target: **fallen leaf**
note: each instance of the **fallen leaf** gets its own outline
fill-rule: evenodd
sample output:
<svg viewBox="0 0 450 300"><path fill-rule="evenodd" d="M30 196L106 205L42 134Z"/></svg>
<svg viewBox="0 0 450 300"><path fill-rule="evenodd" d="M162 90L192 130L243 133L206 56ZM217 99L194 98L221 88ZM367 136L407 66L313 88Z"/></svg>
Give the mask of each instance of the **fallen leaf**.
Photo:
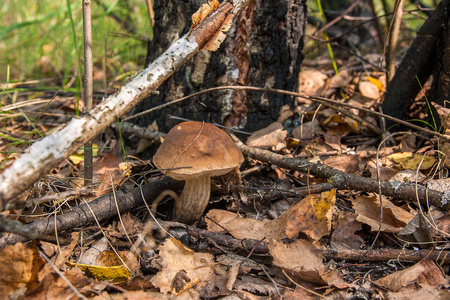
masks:
<svg viewBox="0 0 450 300"><path fill-rule="evenodd" d="M358 172L359 170L359 164L360 162L358 157L354 155L336 155L323 160L323 164L324 163L336 169L344 172L351 173L353 174Z"/></svg>
<svg viewBox="0 0 450 300"><path fill-rule="evenodd" d="M276 146L284 141L287 134L287 130L284 130L283 125L277 122L275 122L264 128L254 132L252 134L247 140L246 144L249 146L254 147L266 148Z"/></svg>
<svg viewBox="0 0 450 300"><path fill-rule="evenodd" d="M114 282L121 282L125 281L133 275L126 269L125 265L108 267L92 265L78 264L68 262L65 264L71 268L79 268L85 274L89 277L99 280L111 280Z"/></svg>
<svg viewBox="0 0 450 300"><path fill-rule="evenodd" d="M388 156L387 158L396 163L398 167L404 169L417 170L420 165L420 170L429 169L434 165L436 161L434 157L427 155L419 154L415 154L408 152L404 152L400 153L395 153Z"/></svg>
<svg viewBox="0 0 450 300"><path fill-rule="evenodd" d="M331 229L331 224L335 201L336 201L336 188L328 192L323 192L319 195L310 195L306 197L289 210L289 216L286 228L286 236L290 239L296 237L301 232L305 233L309 237L314 240L318 240L325 235L329 234Z"/></svg>
<svg viewBox="0 0 450 300"><path fill-rule="evenodd" d="M356 220L356 214L351 212L347 212L339 219L338 223L331 236L330 244L332 249L341 250L355 250L359 249L364 244L364 240L359 236L354 233L362 229L362 224Z"/></svg>
<svg viewBox="0 0 450 300"><path fill-rule="evenodd" d="M6 299L16 290L26 285L35 284L37 284L37 274L44 264L43 260L39 255L37 246L31 246L27 247L20 242L13 245L8 245L1 249L0 250L0 266L1 270L0 275L0 294L1 298Z"/></svg>
<svg viewBox="0 0 450 300"><path fill-rule="evenodd" d="M438 287L445 284L448 284L448 282L442 274L440 270L432 260L426 258L418 263L404 270L398 271L382 278L376 281L375 280L375 284L395 292L399 291L406 287L413 285Z"/></svg>
<svg viewBox="0 0 450 300"><path fill-rule="evenodd" d="M312 69L310 70L303 70L300 72L298 77L299 81L299 87L298 89L299 93L303 93L309 96L320 96L323 88L328 77L327 75L317 70ZM305 100L300 98L298 102L302 102Z"/></svg>
<svg viewBox="0 0 450 300"><path fill-rule="evenodd" d="M259 220L248 218L243 218L238 214L231 212L217 209L213 209L208 212L206 220L208 230L219 233L230 233L234 237L238 239L255 239L259 240L264 238L266 233L262 229L265 223Z"/></svg>
<svg viewBox="0 0 450 300"><path fill-rule="evenodd" d="M369 197L357 195L352 202L357 215L357 220L370 226L372 231L378 231L381 219L380 214L381 214L379 201L378 197ZM383 232L398 233L414 216L405 210L392 204L385 196L382 196L383 210L383 222L381 226L381 231Z"/></svg>
<svg viewBox="0 0 450 300"><path fill-rule="evenodd" d="M376 78L370 77L365 77L370 81L361 81L358 86L358 88L362 95L367 98L376 99L380 98L383 92L384 88L381 82L379 82ZM378 84L379 86L376 85Z"/></svg>
<svg viewBox="0 0 450 300"><path fill-rule="evenodd" d="M425 219L422 214L418 213L398 234L400 241L405 241L410 243L417 244L422 248L427 248L434 247L433 240L430 231L429 225Z"/></svg>
<svg viewBox="0 0 450 300"><path fill-rule="evenodd" d="M196 290L201 289L208 284L214 274L214 271L212 267L215 264L213 255L209 253L195 253L191 250L183 245L181 242L174 238L170 238L165 241L164 244L159 247L159 259L153 262L154 266L161 270L150 280L155 286L159 288L162 293L166 294L170 292L174 293L174 284L179 284L180 279L188 285L192 282L197 282L195 288ZM176 277L180 271L183 275Z"/></svg>
<svg viewBox="0 0 450 300"><path fill-rule="evenodd" d="M99 283L95 283L93 279L89 278L82 273L81 269L75 267L75 269L64 271L64 279L59 275L54 272L49 272L43 275L38 287L28 293L27 294L27 299L46 299L50 300L67 299L79 299L74 293L73 289L69 286L65 280L68 280L74 288L78 290L82 294L91 294L91 292L95 290L99 291Z"/></svg>
<svg viewBox="0 0 450 300"><path fill-rule="evenodd" d="M315 247L309 242L305 240L298 240L292 243L286 245L280 241L276 241L272 239L269 243L269 252L273 258L273 263L296 278L305 281L321 285L333 285L342 288L349 287L350 285L344 283L344 282L337 270L329 270L323 263L323 256L315 250Z"/></svg>
<svg viewBox="0 0 450 300"><path fill-rule="evenodd" d="M301 124L293 129L292 133L293 137L300 140L305 139L311 139L318 135L319 134L323 133L323 131L320 127L319 121L315 118L314 120L307 122Z"/></svg>
<svg viewBox="0 0 450 300"><path fill-rule="evenodd" d="M351 132L355 132L357 131L359 127L358 123L354 120L348 117L341 116L337 114L334 114L328 118L323 122L323 126L327 127L329 129L328 132L330 134L340 135L345 134Z"/></svg>

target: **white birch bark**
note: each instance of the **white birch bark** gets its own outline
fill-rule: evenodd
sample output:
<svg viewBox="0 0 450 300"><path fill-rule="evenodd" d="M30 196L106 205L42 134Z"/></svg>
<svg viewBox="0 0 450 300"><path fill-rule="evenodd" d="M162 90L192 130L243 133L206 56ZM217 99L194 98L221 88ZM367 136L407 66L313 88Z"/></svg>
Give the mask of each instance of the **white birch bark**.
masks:
<svg viewBox="0 0 450 300"><path fill-rule="evenodd" d="M0 175L0 210L10 209L21 205L13 198L28 188L52 169L56 167L85 143L95 137L117 119L144 99L149 96L150 92L156 90L161 84L204 46L214 35L218 31L233 7L230 3L224 2L194 29L175 42L157 59L145 69L136 75L115 94L109 97L96 107L86 116L72 119L66 126L30 146L13 164ZM238 0L234 5L233 13L236 14L236 9L242 7L243 0Z"/></svg>

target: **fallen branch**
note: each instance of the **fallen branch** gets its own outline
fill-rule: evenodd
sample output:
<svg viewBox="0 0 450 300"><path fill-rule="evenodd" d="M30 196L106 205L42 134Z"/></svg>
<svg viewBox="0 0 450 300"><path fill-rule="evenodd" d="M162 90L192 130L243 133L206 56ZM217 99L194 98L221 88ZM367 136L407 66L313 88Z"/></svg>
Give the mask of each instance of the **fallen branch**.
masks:
<svg viewBox="0 0 450 300"><path fill-rule="evenodd" d="M338 189L345 190L356 190L373 193L379 193L379 186L377 181L373 179L360 176L355 174L351 174L337 170L322 163L311 163L304 159L288 157L268 151L249 147L245 145L234 135L230 134L244 155L258 160L271 163L283 168L309 174L319 178L325 178L332 182L333 186ZM412 202L416 202L418 198L421 203L425 205L429 204L441 208L448 209L450 202L450 192L443 193L429 189L423 186L406 183L402 183L397 185L387 181L380 181L381 191L383 195Z"/></svg>
<svg viewBox="0 0 450 300"><path fill-rule="evenodd" d="M232 4L228 2L223 2L200 23L184 36L175 42L156 60L127 83L115 94L109 97L82 118L74 118L64 127L32 145L7 169L0 176L0 209L5 211L18 194L26 190L36 181L67 158L85 143L95 137L117 119L147 97L188 60L210 42L216 38L218 32L222 31L223 22L229 21L231 15L236 14L247 0L239 0Z"/></svg>
<svg viewBox="0 0 450 300"><path fill-rule="evenodd" d="M386 262L392 260L412 262L417 262L427 257L439 263L450 263L450 258L449 251L431 250L417 250L393 249L371 250L344 250L322 249L316 249L316 251L323 255L325 259L329 260L344 261L377 262ZM248 253L263 254L269 253L268 242L251 239L237 239L229 235L222 234L186 225L188 234L200 240L205 240L208 244L208 239L229 251L244 251ZM162 222L163 228L170 228L172 222ZM155 226L153 230L159 230ZM199 240L196 244L200 244ZM173 226L177 227L175 223Z"/></svg>
<svg viewBox="0 0 450 300"><path fill-rule="evenodd" d="M322 254L327 260L348 261L375 262L388 261L392 260L397 261L418 262L426 257L439 263L450 263L449 251L431 250L418 250L392 249L366 250L343 250L321 249L317 249L316 251Z"/></svg>
<svg viewBox="0 0 450 300"><path fill-rule="evenodd" d="M16 226L8 220L5 223L0 217L0 231L12 232L30 238L37 238L54 234L56 232L60 233L77 228L81 228L95 224L95 220L100 222L111 218L119 214L117 212L124 213L144 204L143 196L149 204L164 190L171 189L177 190L182 188L183 182L176 181L168 177L161 179L133 189L131 192L126 193L119 191L102 196L88 203L73 207L71 211L66 213L44 219L37 220L28 224L21 224L21 226ZM24 239L16 234L2 239L2 244L10 244Z"/></svg>

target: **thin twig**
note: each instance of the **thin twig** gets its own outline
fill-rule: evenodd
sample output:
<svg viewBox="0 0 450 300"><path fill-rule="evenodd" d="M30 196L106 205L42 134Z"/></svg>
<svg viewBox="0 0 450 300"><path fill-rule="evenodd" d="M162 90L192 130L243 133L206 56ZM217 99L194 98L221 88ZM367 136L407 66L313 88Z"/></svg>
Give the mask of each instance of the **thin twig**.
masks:
<svg viewBox="0 0 450 300"><path fill-rule="evenodd" d="M44 253L39 250L39 254L53 269L61 278L69 287L69 288L73 290L76 295L81 299L85 299L87 300L87 298L77 290L75 286L72 285L72 284L64 275L51 261Z"/></svg>
<svg viewBox="0 0 450 300"><path fill-rule="evenodd" d="M244 155L262 161L269 162L283 168L301 172L306 174L310 174L316 177L325 178L331 181L336 189L351 190L358 190L368 192L379 193L380 186L383 195L414 202L419 198L420 202L426 204L428 200L432 205L442 208L448 208L450 203L450 192L443 193L418 185L417 186L411 184L403 183L399 185L394 185L390 182L386 181L380 181L380 185L376 180L340 171L321 163L311 163L303 159L294 158L288 157L265 150L258 149L246 146L235 136L230 133L230 135Z"/></svg>
<svg viewBox="0 0 450 300"><path fill-rule="evenodd" d="M93 102L92 98L93 92L93 68L92 45L91 9L91 1L87 0L83 0L83 25L84 47L84 90L83 94L84 100L84 111L86 115L93 109ZM93 170L93 160L92 141L89 141L84 144L84 186L92 186Z"/></svg>
<svg viewBox="0 0 450 300"><path fill-rule="evenodd" d="M379 112L364 108L355 106L330 99L322 97L310 96L304 94L282 90L247 86L222 86L218 87L210 88L166 103L142 112L123 119L125 121L136 118L154 111L156 111L173 104L181 102L190 98L214 91L227 89L242 90L247 90L259 92L265 92L278 93L288 95L295 97L299 97L320 103L327 103L335 105L359 110L360 111L396 122L409 127L446 140L450 140L450 135L446 134L442 134L438 132L430 130L390 116Z"/></svg>

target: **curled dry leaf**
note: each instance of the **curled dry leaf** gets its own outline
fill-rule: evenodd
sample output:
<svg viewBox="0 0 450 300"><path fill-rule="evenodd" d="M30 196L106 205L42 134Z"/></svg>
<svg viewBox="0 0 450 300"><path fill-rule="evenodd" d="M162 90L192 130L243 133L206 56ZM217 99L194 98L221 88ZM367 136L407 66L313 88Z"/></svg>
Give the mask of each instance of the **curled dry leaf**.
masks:
<svg viewBox="0 0 450 300"><path fill-rule="evenodd" d="M287 134L287 130L284 130L283 125L277 122L275 122L260 130L253 132L251 136L248 139L246 143L248 146L255 147L259 147L264 148L276 146L284 141Z"/></svg>
<svg viewBox="0 0 450 300"><path fill-rule="evenodd" d="M329 234L331 229L331 224L336 198L336 189L327 192L323 192L319 195L309 195L289 210L289 216L286 228L286 236L289 238L294 238L301 232L305 233L309 237L314 240L318 240L325 235Z"/></svg>
<svg viewBox="0 0 450 300"><path fill-rule="evenodd" d="M420 166L420 170L425 170L430 168L434 165L436 161L434 157L417 153L414 154L409 152L404 152L402 153L395 153L388 156L387 158L391 160L398 165L395 166L403 169L417 170Z"/></svg>
<svg viewBox="0 0 450 300"><path fill-rule="evenodd" d="M44 264L43 259L39 256L37 247L35 246L27 247L20 242L13 245L8 245L4 248L0 250L0 266L2 271L0 273L0 294L1 298L6 299L16 290L26 285L37 281L37 274Z"/></svg>
<svg viewBox="0 0 450 300"><path fill-rule="evenodd" d="M317 70L304 70L299 73L299 93L303 93L309 96L320 96L322 89L325 85L325 83L328 78L328 76ZM300 98L299 101L302 102L306 100Z"/></svg>
<svg viewBox="0 0 450 300"><path fill-rule="evenodd" d="M359 164L360 162L358 157L354 155L339 155L335 156L332 156L324 160L323 162L329 166L330 166L338 170L349 173L357 173L359 170Z"/></svg>
<svg viewBox="0 0 450 300"><path fill-rule="evenodd" d="M261 240L262 238L280 240L285 237L290 238L296 237L301 231L314 240L318 240L325 235L329 234L331 229L331 222L334 209L336 189L331 190L333 191L324 192L320 195L311 195L305 198L297 204L293 206L276 219L266 223L259 220L248 218L243 218L239 215L228 211L214 209L209 211L207 215L207 221L208 229L214 232L225 233L229 233L236 238L241 239L247 238Z"/></svg>
<svg viewBox="0 0 450 300"><path fill-rule="evenodd" d="M428 222L423 215L419 213L398 233L398 235L401 241L405 241L411 243L417 243L422 248L429 248L434 246Z"/></svg>
<svg viewBox="0 0 450 300"><path fill-rule="evenodd" d="M213 209L208 212L206 220L208 228L208 230L215 232L222 233L230 233L234 237L240 239L255 239L259 240L264 238L266 234L263 230L264 222L255 219L247 218L243 218L238 214L231 212L217 209Z"/></svg>
<svg viewBox="0 0 450 300"><path fill-rule="evenodd" d="M380 205L378 197L369 197L357 195L352 202L357 215L357 220L370 226L372 231L378 231L381 219L380 214ZM381 226L381 232L397 233L414 217L412 214L401 208L396 206L382 195L383 211L383 222Z"/></svg>
<svg viewBox="0 0 450 300"><path fill-rule="evenodd" d="M160 270L155 276L151 278L151 282L165 294L169 292L176 294L192 286L193 283L196 283L195 288L198 290L204 288L213 277L214 273L212 266L215 264L213 255L209 253L196 253L184 246L181 242L174 238L169 238L159 248L159 258L154 264ZM179 285L184 281L184 286Z"/></svg>
<svg viewBox="0 0 450 300"><path fill-rule="evenodd" d="M411 267L404 270L395 272L380 279L374 282L376 284L394 292L397 292L407 287L413 288L414 290L418 289L417 285L422 286L430 286L437 287L448 283L440 270L432 260L426 258Z"/></svg>
<svg viewBox="0 0 450 300"><path fill-rule="evenodd" d="M364 244L364 240L359 236L354 233L362 229L362 224L356 220L356 215L350 212L346 212L343 216L339 221L331 236L331 248L338 250L350 250L359 249Z"/></svg>
<svg viewBox="0 0 450 300"><path fill-rule="evenodd" d="M337 270L329 270L323 263L323 256L315 250L315 247L309 242L305 240L299 240L287 245L272 239L269 243L269 252L273 258L273 263L278 266L297 279L321 285L333 285L342 288L350 286L344 283Z"/></svg>

